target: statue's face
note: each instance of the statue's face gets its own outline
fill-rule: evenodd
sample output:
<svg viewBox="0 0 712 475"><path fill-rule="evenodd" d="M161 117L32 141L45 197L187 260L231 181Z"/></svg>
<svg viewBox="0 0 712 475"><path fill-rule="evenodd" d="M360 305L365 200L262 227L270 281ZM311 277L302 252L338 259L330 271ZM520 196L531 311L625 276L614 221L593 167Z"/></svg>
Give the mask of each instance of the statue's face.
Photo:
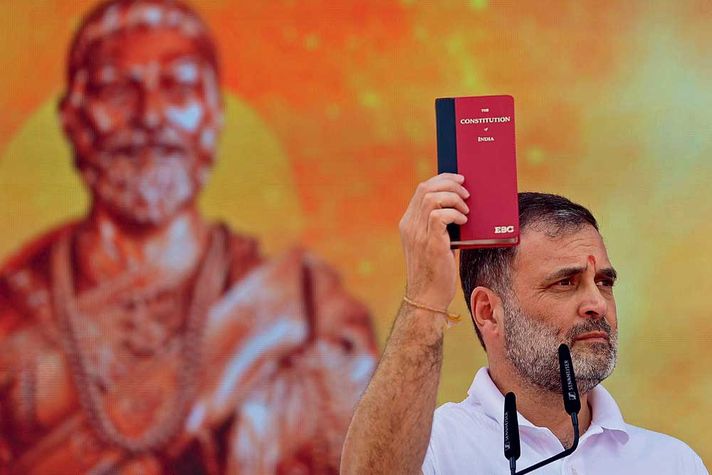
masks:
<svg viewBox="0 0 712 475"><path fill-rule="evenodd" d="M221 100L215 71L199 49L197 42L175 30L165 28L125 30L97 41L89 51L82 66L77 72L61 105L62 119L68 136L74 145L78 167L91 190L95 201L123 220L140 225L160 225L193 202L206 179L214 156L217 135L222 121Z"/></svg>

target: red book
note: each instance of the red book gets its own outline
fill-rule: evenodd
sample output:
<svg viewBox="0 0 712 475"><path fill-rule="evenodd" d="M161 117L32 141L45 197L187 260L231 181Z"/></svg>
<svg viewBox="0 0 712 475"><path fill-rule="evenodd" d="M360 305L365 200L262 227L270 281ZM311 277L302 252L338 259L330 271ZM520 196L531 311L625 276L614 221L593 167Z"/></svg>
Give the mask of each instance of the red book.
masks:
<svg viewBox="0 0 712 475"><path fill-rule="evenodd" d="M482 96L475 97L440 98L436 100L437 141L438 145L438 172L458 173L465 176L465 188L471 193L466 202L470 210L467 223L461 226L453 225L448 226L452 248L510 247L519 243L519 222L514 117L514 104L512 96Z"/></svg>

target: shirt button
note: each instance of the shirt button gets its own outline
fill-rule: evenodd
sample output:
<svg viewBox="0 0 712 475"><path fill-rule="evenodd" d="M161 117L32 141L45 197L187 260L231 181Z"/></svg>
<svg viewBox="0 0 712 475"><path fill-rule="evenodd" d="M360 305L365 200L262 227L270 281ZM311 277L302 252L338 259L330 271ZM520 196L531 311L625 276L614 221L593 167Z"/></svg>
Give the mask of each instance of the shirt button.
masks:
<svg viewBox="0 0 712 475"><path fill-rule="evenodd" d="M571 470L571 474L573 475L577 475L578 473L574 467L572 467Z"/></svg>

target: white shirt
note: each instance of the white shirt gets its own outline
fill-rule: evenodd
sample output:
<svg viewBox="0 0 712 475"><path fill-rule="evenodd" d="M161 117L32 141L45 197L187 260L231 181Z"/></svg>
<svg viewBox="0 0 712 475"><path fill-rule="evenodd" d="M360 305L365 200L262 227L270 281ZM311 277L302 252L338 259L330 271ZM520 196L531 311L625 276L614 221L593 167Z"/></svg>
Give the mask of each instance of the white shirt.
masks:
<svg viewBox="0 0 712 475"><path fill-rule="evenodd" d="M672 437L630 425L625 423L618 407L610 394L600 384L589 393L589 403L592 409L592 421L587 431L582 435L577 449L573 454L532 472L537 475L552 474L578 475L657 474L709 475L698 455L684 443ZM435 411L430 441L422 469L425 475L485 474L509 475L509 463L503 453L503 416L504 398L491 379L486 368L482 368L477 373L465 400L459 403L446 403ZM562 444L549 429L535 426L518 413L521 453L516 465L519 471L562 451Z"/></svg>

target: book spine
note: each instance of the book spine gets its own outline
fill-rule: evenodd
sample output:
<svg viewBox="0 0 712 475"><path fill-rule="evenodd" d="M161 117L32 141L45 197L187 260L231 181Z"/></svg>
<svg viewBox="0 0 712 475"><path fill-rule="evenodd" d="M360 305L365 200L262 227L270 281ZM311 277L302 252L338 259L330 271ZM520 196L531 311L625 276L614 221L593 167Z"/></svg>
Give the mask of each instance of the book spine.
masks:
<svg viewBox="0 0 712 475"><path fill-rule="evenodd" d="M455 98L440 98L435 100L436 117L437 151L438 173L458 173L456 130L455 103ZM451 224L447 227L451 242L460 240L460 227L455 224Z"/></svg>

